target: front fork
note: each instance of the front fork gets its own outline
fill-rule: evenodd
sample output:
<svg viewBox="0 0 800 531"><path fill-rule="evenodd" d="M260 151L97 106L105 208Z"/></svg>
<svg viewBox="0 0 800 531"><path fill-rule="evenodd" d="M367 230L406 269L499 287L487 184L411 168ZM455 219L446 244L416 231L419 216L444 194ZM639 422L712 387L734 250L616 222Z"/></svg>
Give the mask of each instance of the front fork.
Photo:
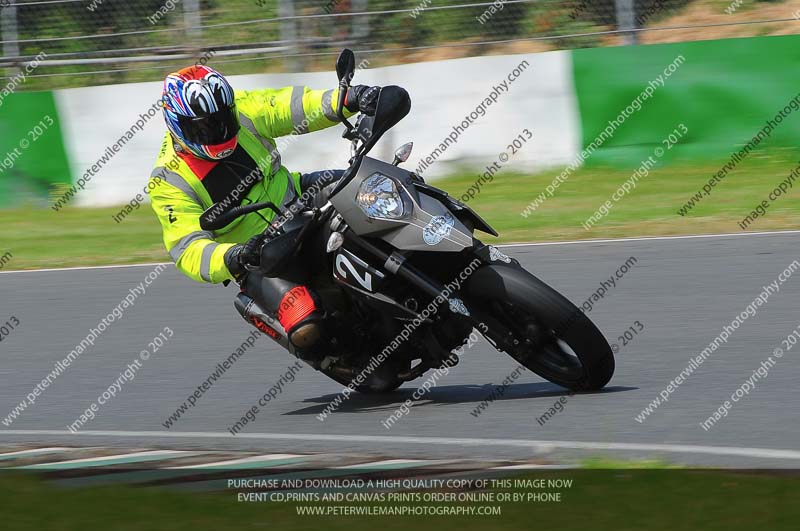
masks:
<svg viewBox="0 0 800 531"><path fill-rule="evenodd" d="M480 321L482 326L477 327L485 339L499 352L505 352L513 355L520 347L521 343L517 335L508 325L497 318L486 307L472 303L476 310L473 312L474 320ZM524 270L518 260L507 255L498 248L491 245L486 245L475 238L473 249L473 254L483 262L483 266L494 266L507 267ZM467 282L476 280L470 278Z"/></svg>
<svg viewBox="0 0 800 531"><path fill-rule="evenodd" d="M479 311L489 329L488 334L483 330L483 335L497 350L508 354L521 363L525 364L532 351L538 351L541 347L541 342L543 338L541 328L536 325L519 323L517 327L512 327L506 320L482 306ZM476 256L480 257L486 266L516 269L527 273L517 259L508 256L495 246L485 245L476 239L475 252ZM501 299L496 299L493 304L499 304ZM475 282L480 282L480 279L471 279Z"/></svg>

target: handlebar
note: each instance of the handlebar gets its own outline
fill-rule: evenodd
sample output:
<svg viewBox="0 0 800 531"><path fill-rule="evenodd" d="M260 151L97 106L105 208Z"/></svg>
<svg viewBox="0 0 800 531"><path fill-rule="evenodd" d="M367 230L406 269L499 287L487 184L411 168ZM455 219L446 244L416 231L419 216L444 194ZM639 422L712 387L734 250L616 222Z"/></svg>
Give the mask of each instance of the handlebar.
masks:
<svg viewBox="0 0 800 531"><path fill-rule="evenodd" d="M341 191L356 175L364 158L383 135L409 113L411 105L409 96L406 90L396 86L383 87L377 102L374 116L360 116L354 127L344 115L344 101L355 71L355 56L351 50L345 49L338 58L336 68L340 87L336 112L346 129L343 137L353 141L354 152L350 162L350 166L331 192L331 197ZM200 225L203 230L216 231L228 225L241 216L267 208L271 209L279 217L283 212L272 202L262 202L253 204L237 206L222 214L216 215L220 205L213 205L200 216Z"/></svg>
<svg viewBox="0 0 800 531"><path fill-rule="evenodd" d="M247 214L267 208L271 209L278 217L282 212L273 202L262 202L251 204L238 206L220 215L215 215L216 205L209 208L200 216L200 225L203 230L218 230L226 226L231 223L236 219Z"/></svg>

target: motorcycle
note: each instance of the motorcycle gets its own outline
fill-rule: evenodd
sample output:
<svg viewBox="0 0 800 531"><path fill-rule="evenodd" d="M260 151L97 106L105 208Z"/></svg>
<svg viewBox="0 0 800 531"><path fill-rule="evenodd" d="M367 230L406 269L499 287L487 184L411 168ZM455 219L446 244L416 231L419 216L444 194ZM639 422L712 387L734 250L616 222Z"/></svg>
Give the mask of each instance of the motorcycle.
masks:
<svg viewBox="0 0 800 531"><path fill-rule="evenodd" d="M345 128L343 137L351 142L351 163L342 177L328 188L327 202L320 207L298 202L280 208L271 203L241 205L217 217L212 206L200 219L203 230L219 230L241 216L268 208L276 214L261 252L264 276L274 276L293 259L317 264L309 285L322 300L327 338L326 355L310 358L294 348L281 324L245 293L240 293L234 304L241 315L293 354L337 382L365 393L389 392L433 369L455 364L466 338L477 329L496 350L506 353L534 373L554 383L573 390L596 390L605 386L613 375L615 364L611 348L601 332L582 311L495 246L484 244L474 236L477 230L498 237L498 233L471 208L398 166L411 156L412 143L399 147L391 164L367 156L382 136L410 113L411 103L408 93L398 86L383 87L373 116L360 115L353 125L344 115L344 98L355 72L355 55L345 48L336 63L340 89L336 112Z"/></svg>

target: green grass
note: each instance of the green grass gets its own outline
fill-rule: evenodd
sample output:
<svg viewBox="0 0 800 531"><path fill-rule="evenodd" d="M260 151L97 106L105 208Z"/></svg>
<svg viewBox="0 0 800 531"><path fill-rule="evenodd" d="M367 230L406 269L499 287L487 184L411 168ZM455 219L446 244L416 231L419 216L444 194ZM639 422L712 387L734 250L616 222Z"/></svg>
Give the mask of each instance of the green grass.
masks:
<svg viewBox="0 0 800 531"><path fill-rule="evenodd" d="M738 223L798 165L795 152L784 150L773 150L766 153L752 154L684 218L677 214L678 209L722 167L722 161L700 165L687 163L674 165L661 169L657 165L647 177L640 179L635 190L615 204L607 216L587 231L581 225L631 176L633 169L626 171L613 168L583 168L574 173L538 210L525 219L520 213L563 170L559 169L531 176L502 170L469 204L500 232L502 241L535 241L688 234L741 232ZM748 227L748 231L795 229L800 222L800 179L789 194L783 196L769 208L767 215ZM477 173L435 182L455 197L461 197L478 178Z"/></svg>
<svg viewBox="0 0 800 531"><path fill-rule="evenodd" d="M650 469L659 470L684 468L678 465L674 465L662 460L652 460L648 459L640 460L621 460L599 457L594 457L585 459L581 461L581 467L585 469L613 470L620 469Z"/></svg>
<svg viewBox="0 0 800 531"><path fill-rule="evenodd" d="M112 219L112 215L118 212L120 208L87 209L69 208L57 213L50 209L28 210L0 210L0 256L7 250L14 256L5 266L4 270L74 266L123 264L170 261L161 241L160 227L149 205L145 205L118 224Z"/></svg>
<svg viewBox="0 0 800 531"><path fill-rule="evenodd" d="M799 482L796 474L741 473L720 471L583 470L550 472L527 476L531 479L573 479L573 487L561 489L501 489L494 492L562 492L562 502L496 503L502 507L502 516L336 516L314 517L296 515L294 503L282 504L273 502L237 503L235 490L212 494L197 494L169 488L111 486L94 488L58 487L28 475L3 476L0 480L0 493L5 501L2 517L4 528L16 531L55 529L62 531L178 531L274 529L284 531L300 530L353 531L370 529L432 531L445 528L463 531L553 529L561 530L670 531L681 529L716 531L763 529L773 531L794 530L800 515L800 507L795 501ZM343 503L337 505L364 506L358 503ZM426 503L389 505L432 505Z"/></svg>
<svg viewBox="0 0 800 531"><path fill-rule="evenodd" d="M505 242L544 241L666 235L741 232L738 223L787 176L798 163L791 150L773 150L750 156L684 218L675 213L721 166L720 161L701 165L685 163L656 169L638 182L636 189L615 204L608 215L587 231L581 226L630 176L631 172L602 167L580 168L535 212L526 218L520 214L561 170L544 171L533 175L516 173L505 169L495 176L469 204L500 232L502 238L496 239L486 236L483 240ZM14 258L3 267L7 270L82 265L126 264L168 260L161 239L159 226L150 208L145 206L118 224L111 217L119 208L49 210L0 210L0 255L10 251ZM758 218L747 230L752 231L795 229L800 223L800 181L769 208L765 217ZM466 172L433 182L459 199L477 179L477 173Z"/></svg>

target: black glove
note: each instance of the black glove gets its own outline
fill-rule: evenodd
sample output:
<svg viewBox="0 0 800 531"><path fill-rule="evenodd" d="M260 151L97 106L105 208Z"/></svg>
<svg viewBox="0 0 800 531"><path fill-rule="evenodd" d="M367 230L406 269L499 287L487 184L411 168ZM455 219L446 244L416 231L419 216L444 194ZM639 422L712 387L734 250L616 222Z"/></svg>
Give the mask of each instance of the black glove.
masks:
<svg viewBox="0 0 800 531"><path fill-rule="evenodd" d="M363 85L357 85L348 90L345 100L345 105L348 110L352 112L361 112L369 116L374 115L381 90L381 88L376 86L370 87Z"/></svg>
<svg viewBox="0 0 800 531"><path fill-rule="evenodd" d="M261 251L267 236L266 234L260 234L253 237L244 245L240 244L233 247L226 253L224 258L226 266L234 277L238 279L249 271L258 270L261 260Z"/></svg>

